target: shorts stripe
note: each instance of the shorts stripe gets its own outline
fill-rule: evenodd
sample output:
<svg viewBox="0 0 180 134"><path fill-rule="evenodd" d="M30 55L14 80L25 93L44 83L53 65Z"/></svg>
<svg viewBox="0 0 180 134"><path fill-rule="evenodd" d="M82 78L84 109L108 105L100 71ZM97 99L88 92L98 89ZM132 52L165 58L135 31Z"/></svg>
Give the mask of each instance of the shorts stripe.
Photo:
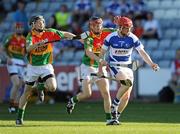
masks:
<svg viewBox="0 0 180 134"><path fill-rule="evenodd" d="M49 78L54 77L54 74L50 74L42 78L43 82L44 82Z"/></svg>
<svg viewBox="0 0 180 134"><path fill-rule="evenodd" d="M26 80L25 84L28 85L33 86L35 82L36 81L32 82L27 82Z"/></svg>
<svg viewBox="0 0 180 134"><path fill-rule="evenodd" d="M9 75L11 76L16 75L18 75L18 73L10 73Z"/></svg>
<svg viewBox="0 0 180 134"><path fill-rule="evenodd" d="M111 67L110 65L110 68L114 74L115 76L118 72L117 69L115 67Z"/></svg>

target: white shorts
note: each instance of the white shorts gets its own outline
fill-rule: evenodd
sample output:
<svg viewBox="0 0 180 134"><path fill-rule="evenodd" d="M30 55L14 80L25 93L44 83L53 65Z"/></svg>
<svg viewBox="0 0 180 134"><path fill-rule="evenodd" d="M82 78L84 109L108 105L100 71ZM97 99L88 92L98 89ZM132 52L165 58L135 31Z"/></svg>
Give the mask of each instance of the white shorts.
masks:
<svg viewBox="0 0 180 134"><path fill-rule="evenodd" d="M133 72L131 68L126 67L114 66L110 66L110 71L113 77L114 76L117 74L122 73L126 75L128 79L130 79L133 83L134 77Z"/></svg>
<svg viewBox="0 0 180 134"><path fill-rule="evenodd" d="M13 58L11 59L12 61L12 65L7 65L7 69L9 74L11 75L12 74L16 74L20 77L23 78L26 72L26 65L24 61L20 59L17 59Z"/></svg>
<svg viewBox="0 0 180 134"><path fill-rule="evenodd" d="M50 75L50 74L54 75L54 70L52 65L50 64L45 65L41 66L33 66L29 64L28 64L27 68L27 72L26 79L25 78L26 82L30 82L29 83L37 81L39 77L44 78L46 76Z"/></svg>
<svg viewBox="0 0 180 134"><path fill-rule="evenodd" d="M88 66L84 64L81 64L80 69L80 78L81 80L86 79L91 79L91 78L90 74L93 73L98 73L98 68L92 67L93 66ZM104 66L103 71L104 75L107 75L107 72L105 67Z"/></svg>

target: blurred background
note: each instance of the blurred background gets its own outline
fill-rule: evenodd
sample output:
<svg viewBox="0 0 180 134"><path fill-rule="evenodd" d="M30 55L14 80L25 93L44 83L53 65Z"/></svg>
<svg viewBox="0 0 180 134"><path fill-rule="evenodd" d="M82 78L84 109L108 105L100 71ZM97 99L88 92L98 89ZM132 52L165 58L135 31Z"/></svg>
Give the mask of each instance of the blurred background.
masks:
<svg viewBox="0 0 180 134"><path fill-rule="evenodd" d="M11 88L11 84L9 78L6 67L6 60L2 48L5 37L13 33L14 29L13 28L15 23L23 23L25 30L24 35L27 35L29 30L28 21L32 15L43 15L46 21L46 27L56 28L56 29L69 31L77 35L88 30L88 19L93 15L97 15L102 17L104 21L104 27L108 27L117 28L113 23L113 17L117 15L127 16L132 19L134 24L133 33L138 36L144 45L145 49L152 58L154 62L158 63L161 69L157 72L153 72L149 66L145 64L136 52L133 53L133 60L139 60L141 66L138 70L134 72L135 78L135 85L131 97L131 101L151 101L155 102L158 101L163 102L180 103L180 82L179 78L180 72L180 52L180 0L65 0L1 0L0 3L0 102L6 102L9 98L9 92ZM47 93L46 100L52 104L57 101L66 101L67 99L81 90L81 84L78 78L79 66L84 52L82 43L76 40L67 41L63 40L54 44L54 65L58 86L57 92L52 94ZM102 100L98 90L94 84L93 89L93 94L90 100ZM119 85L116 82L110 81L111 85L110 88L112 97L114 97Z"/></svg>

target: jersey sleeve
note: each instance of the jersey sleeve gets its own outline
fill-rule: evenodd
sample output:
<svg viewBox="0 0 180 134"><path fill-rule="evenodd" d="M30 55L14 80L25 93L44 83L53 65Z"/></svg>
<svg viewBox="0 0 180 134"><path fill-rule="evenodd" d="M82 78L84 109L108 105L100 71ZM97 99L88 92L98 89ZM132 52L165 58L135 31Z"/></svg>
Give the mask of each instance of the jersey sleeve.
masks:
<svg viewBox="0 0 180 134"><path fill-rule="evenodd" d="M91 49L92 51L93 45L93 39L90 37L84 40L84 48L87 49Z"/></svg>
<svg viewBox="0 0 180 134"><path fill-rule="evenodd" d="M29 33L26 38L26 48L32 45L33 45L32 42L32 37L31 33Z"/></svg>
<svg viewBox="0 0 180 134"><path fill-rule="evenodd" d="M3 45L4 43L3 47L6 49L8 46L10 40L12 36L10 35L8 36L3 40Z"/></svg>
<svg viewBox="0 0 180 134"><path fill-rule="evenodd" d="M12 35L7 36L3 41L3 45L4 43L3 47L6 53L6 54L10 56L9 52L8 51L8 47L10 39L11 41Z"/></svg>
<svg viewBox="0 0 180 134"><path fill-rule="evenodd" d="M133 37L134 48L137 50L144 49L144 46L143 45L136 35L133 34L132 38Z"/></svg>
<svg viewBox="0 0 180 134"><path fill-rule="evenodd" d="M59 40L63 38L64 38L64 36L63 32L60 31L52 28L50 28L46 30L53 33L52 35L52 39L55 40Z"/></svg>

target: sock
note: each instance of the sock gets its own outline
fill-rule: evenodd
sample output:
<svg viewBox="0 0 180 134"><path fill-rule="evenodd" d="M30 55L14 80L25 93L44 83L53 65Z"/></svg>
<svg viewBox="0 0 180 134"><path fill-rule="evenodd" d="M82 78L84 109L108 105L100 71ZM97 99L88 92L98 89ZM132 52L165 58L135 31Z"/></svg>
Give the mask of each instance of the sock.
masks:
<svg viewBox="0 0 180 134"><path fill-rule="evenodd" d="M117 113L119 117L121 114L120 112Z"/></svg>
<svg viewBox="0 0 180 134"><path fill-rule="evenodd" d="M120 104L120 100L116 98L115 98L112 103L114 106L118 106Z"/></svg>
<svg viewBox="0 0 180 134"><path fill-rule="evenodd" d="M106 120L110 120L111 118L111 113L105 113L106 117Z"/></svg>
<svg viewBox="0 0 180 134"><path fill-rule="evenodd" d="M117 117L118 121L121 115L121 113L119 111L117 114Z"/></svg>
<svg viewBox="0 0 180 134"><path fill-rule="evenodd" d="M23 120L24 116L24 114L25 110L19 108L18 111L18 117L16 118L21 119Z"/></svg>
<svg viewBox="0 0 180 134"><path fill-rule="evenodd" d="M38 83L37 88L37 89L41 91L44 90L45 90L45 84L43 83Z"/></svg>
<svg viewBox="0 0 180 134"><path fill-rule="evenodd" d="M72 97L71 99L73 103L77 103L78 101L77 96Z"/></svg>

